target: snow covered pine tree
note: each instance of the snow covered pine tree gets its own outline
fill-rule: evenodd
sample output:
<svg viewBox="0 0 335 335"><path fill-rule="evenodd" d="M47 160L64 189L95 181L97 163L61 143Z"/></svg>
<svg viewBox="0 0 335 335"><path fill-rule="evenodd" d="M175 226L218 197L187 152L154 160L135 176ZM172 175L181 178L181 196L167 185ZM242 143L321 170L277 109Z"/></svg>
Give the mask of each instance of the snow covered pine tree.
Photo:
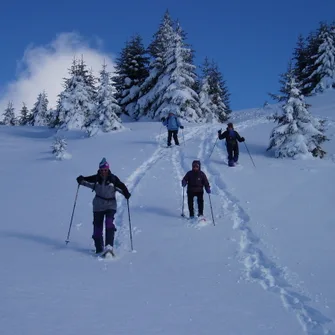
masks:
<svg viewBox="0 0 335 335"><path fill-rule="evenodd" d="M323 158L326 153L321 147L321 143L327 140L327 139L323 132L323 122L313 117L309 112L303 96L300 91L294 75L293 70L289 70L286 75L286 83L285 90L288 95L286 103L282 106L283 114L274 116L274 120L278 122L278 126L273 129L270 138L270 143L267 150L274 148L276 157L290 157L295 158L313 156Z"/></svg>

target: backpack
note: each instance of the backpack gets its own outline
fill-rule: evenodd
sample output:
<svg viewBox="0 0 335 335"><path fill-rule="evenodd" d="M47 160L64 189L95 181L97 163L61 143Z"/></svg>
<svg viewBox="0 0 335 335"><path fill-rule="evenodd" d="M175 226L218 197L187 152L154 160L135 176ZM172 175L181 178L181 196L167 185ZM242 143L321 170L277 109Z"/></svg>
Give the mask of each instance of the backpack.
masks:
<svg viewBox="0 0 335 335"><path fill-rule="evenodd" d="M232 145L236 145L237 142L236 139L237 138L235 130L231 129L228 130L227 143L228 143Z"/></svg>

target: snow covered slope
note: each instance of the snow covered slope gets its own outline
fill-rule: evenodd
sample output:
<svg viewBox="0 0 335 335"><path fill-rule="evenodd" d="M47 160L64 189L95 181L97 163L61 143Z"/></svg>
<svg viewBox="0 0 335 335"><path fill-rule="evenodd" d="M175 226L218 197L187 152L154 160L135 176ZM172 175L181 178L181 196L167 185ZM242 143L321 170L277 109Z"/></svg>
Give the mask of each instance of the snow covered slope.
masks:
<svg viewBox="0 0 335 335"><path fill-rule="evenodd" d="M165 129L159 124L151 122L126 123L127 130L88 139L79 132L67 132L68 150L73 159L55 162L50 150L55 132L41 127L0 127L1 181L0 208L1 212L0 233L0 335L38 334L49 335L95 334L138 335L164 334L173 335L231 334L248 335L335 334L334 246L335 148L333 140L326 144L327 158L301 161L276 159L266 152L270 131L274 125L265 118L271 110L271 106L264 110L249 110L236 113L233 119L236 128L244 138L257 168L252 164L244 143L240 145L240 165L228 169L224 143L216 142L218 125L185 125L184 131L180 132L181 147L163 148L166 138ZM94 174L102 157L107 157L112 171L131 189L130 210L135 253L130 251L128 211L123 196L118 197L116 250L117 258L111 261L99 261L90 252L92 245L92 191L80 187L69 244L65 246L77 185L76 176ZM194 159L200 159L212 187L211 201L215 223L212 222L209 198L205 194L205 213L208 224L193 224L181 217L183 192L179 183ZM310 100L313 113L327 118L328 135L331 140L335 132L335 95L330 93Z"/></svg>

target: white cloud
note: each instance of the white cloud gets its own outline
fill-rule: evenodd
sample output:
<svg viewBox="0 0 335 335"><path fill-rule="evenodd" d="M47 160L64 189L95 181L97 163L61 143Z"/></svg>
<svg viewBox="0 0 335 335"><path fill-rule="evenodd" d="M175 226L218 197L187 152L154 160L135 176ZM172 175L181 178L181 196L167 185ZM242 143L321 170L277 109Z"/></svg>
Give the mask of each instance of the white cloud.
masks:
<svg viewBox="0 0 335 335"><path fill-rule="evenodd" d="M24 101L30 110L33 106L39 93L45 90L48 96L49 102L49 107L56 107L57 96L63 89L63 78L68 77L68 72L74 57L78 58L83 57L88 67L92 69L94 73L97 77L104 61L106 62L109 71L113 71L113 63L110 56L101 51L79 35L75 33L62 33L54 40L50 44L43 46L31 46L26 49L22 59L19 63L16 79L8 84L1 90L3 93L0 98L0 115L10 101L12 101L18 115ZM101 47L102 40L98 40L94 43Z"/></svg>

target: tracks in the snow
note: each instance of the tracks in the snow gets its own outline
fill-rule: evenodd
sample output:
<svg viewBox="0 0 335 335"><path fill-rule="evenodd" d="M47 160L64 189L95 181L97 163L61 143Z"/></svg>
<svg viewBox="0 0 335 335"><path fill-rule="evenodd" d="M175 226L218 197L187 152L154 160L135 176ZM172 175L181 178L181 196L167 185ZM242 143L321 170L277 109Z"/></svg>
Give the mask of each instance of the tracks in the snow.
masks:
<svg viewBox="0 0 335 335"><path fill-rule="evenodd" d="M285 308L294 313L298 320L303 330L307 334L314 335L335 334L326 329L326 324L333 321L326 317L319 311L309 306L310 299L303 295L300 290L290 285L288 281L289 276L283 268L267 256L262 246L262 242L252 229L252 220L237 198L230 192L222 176L221 169L226 169L208 158L215 144L217 128L213 126L205 125L192 128L185 134L185 141L188 142L196 136L200 142L191 141L192 145L198 145L198 153L192 157L187 156L189 146L183 147L183 138L181 137L181 148L166 149L159 147L148 160L147 160L130 175L126 182L131 192L133 192L142 179L164 156L169 155L178 183L190 168L189 163L194 159L200 159L202 163L202 168L209 178L212 186L212 195L219 198L220 207L215 209L217 226L221 224L227 217L233 221L233 228L239 232L240 238L238 245L238 251L245 270L245 276L250 280L262 286L264 290L276 294ZM127 242L129 233L127 224L119 226L118 243L125 249L130 249ZM240 123L237 128L241 130L255 125L268 122L265 117ZM126 203L120 205L116 221L121 222L123 216L125 219ZM212 156L219 155L222 159L227 157L216 147ZM121 197L121 202L126 201ZM186 200L184 206L186 207Z"/></svg>
<svg viewBox="0 0 335 335"><path fill-rule="evenodd" d="M203 163L203 169L206 173L211 181L213 194L220 197L221 208L217 209L219 218L230 217L233 222L233 228L240 232L239 251L242 263L244 264L246 272L246 277L250 280L261 285L267 291L276 294L286 309L293 312L297 318L303 330L307 334L314 335L335 334L326 328L326 324L334 321L326 317L319 311L309 306L310 299L298 292L299 290L291 286L287 279L289 277L282 267L277 264L268 257L262 249L261 241L253 231L251 225L251 219L237 198L229 191L220 171L215 163L211 163L208 157L214 145L215 141L212 130L209 127L206 132L202 135L201 144L199 151L199 157ZM239 125L238 128L242 129L255 124L253 121L249 121L244 124ZM222 223L222 219L218 219L218 224ZM220 154L221 158L225 155Z"/></svg>
<svg viewBox="0 0 335 335"><path fill-rule="evenodd" d="M167 148L161 147L160 142L160 138L162 134L157 135L156 140L157 138L158 147L151 156L138 167L126 180L126 184L131 193L134 191L143 178L161 159L167 155L171 155L175 167L177 160L175 154L178 154L184 145L184 142L188 141L198 134L200 130L206 126L203 125L191 128L187 131L183 132L179 137L181 144L181 148ZM118 226L118 232L117 237L115 243L119 250L121 246L125 250L129 250L129 243L127 242L129 239L129 228L126 222L127 206L126 201L123 196L118 196L118 210L115 219L116 223ZM180 168L178 172L182 173Z"/></svg>

